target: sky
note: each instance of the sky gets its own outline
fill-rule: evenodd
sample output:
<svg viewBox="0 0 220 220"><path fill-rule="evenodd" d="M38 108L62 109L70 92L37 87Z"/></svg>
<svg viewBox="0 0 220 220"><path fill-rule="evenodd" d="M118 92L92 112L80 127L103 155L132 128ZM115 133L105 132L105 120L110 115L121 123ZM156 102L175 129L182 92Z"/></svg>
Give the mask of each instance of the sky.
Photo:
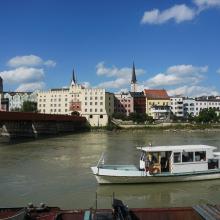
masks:
<svg viewBox="0 0 220 220"><path fill-rule="evenodd" d="M204 95L220 95L220 0L104 0L0 0L0 75L4 81L4 91L23 91L46 90L69 86L74 68L78 83L82 84L88 87L99 87L111 92L129 91L130 87L131 74L133 62L135 63L139 91L146 89L166 89L169 95L197 96Z"/></svg>

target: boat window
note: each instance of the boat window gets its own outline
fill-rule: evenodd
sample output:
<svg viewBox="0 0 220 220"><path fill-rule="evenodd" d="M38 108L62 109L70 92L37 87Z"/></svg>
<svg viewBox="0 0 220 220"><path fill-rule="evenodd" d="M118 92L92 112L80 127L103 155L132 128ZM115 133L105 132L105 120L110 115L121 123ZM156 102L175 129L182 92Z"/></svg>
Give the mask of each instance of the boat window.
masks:
<svg viewBox="0 0 220 220"><path fill-rule="evenodd" d="M206 151L198 151L200 152L195 152L195 161L206 161Z"/></svg>
<svg viewBox="0 0 220 220"><path fill-rule="evenodd" d="M179 152L174 152L174 163L181 163L181 153Z"/></svg>
<svg viewBox="0 0 220 220"><path fill-rule="evenodd" d="M182 162L193 162L193 154L195 153L191 152L187 152L183 151L182 156Z"/></svg>

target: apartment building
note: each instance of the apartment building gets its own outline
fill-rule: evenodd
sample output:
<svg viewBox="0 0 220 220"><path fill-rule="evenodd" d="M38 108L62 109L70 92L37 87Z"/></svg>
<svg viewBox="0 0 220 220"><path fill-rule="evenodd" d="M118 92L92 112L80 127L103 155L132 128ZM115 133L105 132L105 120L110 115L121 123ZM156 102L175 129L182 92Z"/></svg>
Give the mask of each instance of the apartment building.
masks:
<svg viewBox="0 0 220 220"><path fill-rule="evenodd" d="M174 97L170 97L170 108L173 114L178 117L180 118L184 117L184 112L183 101L183 97L179 96L172 96Z"/></svg>

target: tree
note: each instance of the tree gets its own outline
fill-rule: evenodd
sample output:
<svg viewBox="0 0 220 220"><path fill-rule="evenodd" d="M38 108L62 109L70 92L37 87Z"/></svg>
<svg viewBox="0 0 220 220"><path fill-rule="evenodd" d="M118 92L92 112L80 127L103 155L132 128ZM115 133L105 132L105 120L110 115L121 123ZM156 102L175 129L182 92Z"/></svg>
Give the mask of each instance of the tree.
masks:
<svg viewBox="0 0 220 220"><path fill-rule="evenodd" d="M114 113L113 113L112 117L116 119L127 120L128 118L124 113L116 112Z"/></svg>
<svg viewBox="0 0 220 220"><path fill-rule="evenodd" d="M153 122L153 118L150 116L149 116L145 113L140 113L132 112L134 113L130 113L129 118L131 120L134 122L139 123L143 123L147 121L147 122L151 123Z"/></svg>
<svg viewBox="0 0 220 220"><path fill-rule="evenodd" d="M214 109L210 108L211 109L202 109L199 114L200 115L196 117L196 121L202 123L200 122L207 123L212 122L216 122L218 121L218 117Z"/></svg>
<svg viewBox="0 0 220 220"><path fill-rule="evenodd" d="M21 109L22 112L37 112L37 103L36 102L28 101L24 101Z"/></svg>

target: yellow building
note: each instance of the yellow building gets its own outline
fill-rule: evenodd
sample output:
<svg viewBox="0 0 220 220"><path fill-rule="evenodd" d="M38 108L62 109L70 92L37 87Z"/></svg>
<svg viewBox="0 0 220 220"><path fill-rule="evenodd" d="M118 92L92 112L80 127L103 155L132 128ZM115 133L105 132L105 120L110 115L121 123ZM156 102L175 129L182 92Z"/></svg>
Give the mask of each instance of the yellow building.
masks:
<svg viewBox="0 0 220 220"><path fill-rule="evenodd" d="M146 114L147 114L157 120L159 119L164 120L168 119L170 115L170 98L167 93L166 90L156 90L145 89L144 92L146 99Z"/></svg>

